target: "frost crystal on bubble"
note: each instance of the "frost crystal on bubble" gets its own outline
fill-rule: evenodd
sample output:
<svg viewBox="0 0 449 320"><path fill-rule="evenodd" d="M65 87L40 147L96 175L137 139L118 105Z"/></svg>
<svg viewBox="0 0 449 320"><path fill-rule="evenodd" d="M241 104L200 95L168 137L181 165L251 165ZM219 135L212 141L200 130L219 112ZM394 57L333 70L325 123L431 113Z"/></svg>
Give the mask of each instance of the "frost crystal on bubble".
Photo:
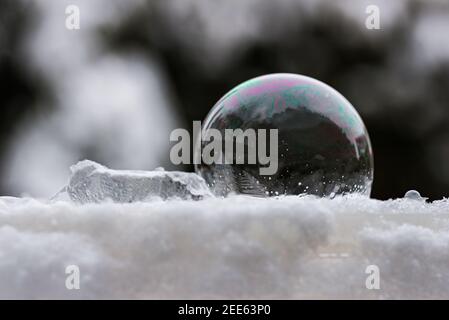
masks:
<svg viewBox="0 0 449 320"><path fill-rule="evenodd" d="M176 198L188 200L198 200L211 195L211 194L204 180L199 176L194 173L158 170L150 171L113 170L92 161L85 160L71 167L71 176L68 184L54 199L63 199L68 197L71 201L82 204L87 203L97 203L107 201L111 201L121 203L127 203L151 200L153 198L159 198L163 199Z"/></svg>

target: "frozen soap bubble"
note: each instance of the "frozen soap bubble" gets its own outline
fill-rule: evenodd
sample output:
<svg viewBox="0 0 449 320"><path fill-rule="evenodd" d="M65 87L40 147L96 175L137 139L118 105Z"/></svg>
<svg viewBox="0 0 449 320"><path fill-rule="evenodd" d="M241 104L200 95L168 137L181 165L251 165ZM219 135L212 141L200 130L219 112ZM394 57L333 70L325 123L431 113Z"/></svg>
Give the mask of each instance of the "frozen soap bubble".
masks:
<svg viewBox="0 0 449 320"><path fill-rule="evenodd" d="M406 199L418 201L424 202L429 198L423 197L422 197L420 193L418 191L414 190L410 190L405 193L404 198Z"/></svg>
<svg viewBox="0 0 449 320"><path fill-rule="evenodd" d="M368 133L360 117L352 105L339 93L328 85L309 77L293 74L271 74L252 79L237 86L220 99L210 111L202 125L201 141L196 144L196 159L201 159L195 169L206 181L215 194L224 196L230 193L236 193L260 196L294 195L307 194L332 197L339 194L358 193L369 196L373 178L373 157ZM219 139L221 133L220 147L211 152L211 143ZM231 148L227 148L229 140L232 144Z"/></svg>

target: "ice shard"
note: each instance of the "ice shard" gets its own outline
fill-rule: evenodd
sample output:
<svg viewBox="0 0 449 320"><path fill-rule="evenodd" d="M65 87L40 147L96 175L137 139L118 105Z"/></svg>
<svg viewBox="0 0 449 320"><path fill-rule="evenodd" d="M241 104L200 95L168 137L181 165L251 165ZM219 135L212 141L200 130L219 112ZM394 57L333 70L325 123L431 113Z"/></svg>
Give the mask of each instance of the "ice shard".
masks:
<svg viewBox="0 0 449 320"><path fill-rule="evenodd" d="M89 203L98 203L106 201L111 201L119 203L129 203L143 201L149 201L155 198L167 199L176 198L187 200L199 200L212 195L204 180L198 175L194 173L171 171L166 171L162 169L151 171L117 170L113 170L92 161L84 160L71 167L71 174L68 185L54 198L59 199L69 198L71 201L82 204Z"/></svg>

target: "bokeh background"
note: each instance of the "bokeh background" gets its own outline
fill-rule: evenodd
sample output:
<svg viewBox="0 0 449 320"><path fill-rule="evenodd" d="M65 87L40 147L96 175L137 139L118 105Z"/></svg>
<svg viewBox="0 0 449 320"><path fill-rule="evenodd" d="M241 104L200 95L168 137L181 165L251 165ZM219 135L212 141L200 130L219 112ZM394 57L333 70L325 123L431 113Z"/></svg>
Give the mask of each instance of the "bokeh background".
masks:
<svg viewBox="0 0 449 320"><path fill-rule="evenodd" d="M370 134L375 158L375 176L372 196L379 199L402 197L407 190L416 189L431 200L449 196L449 0L278 0L152 0L0 0L0 194L49 197L66 184L70 165L87 158L117 169L151 169L161 166L171 169L193 170L192 167L174 168L169 161L169 133L180 126L191 130L192 120L202 120L217 100L231 88L247 79L267 73L284 72L304 74L328 83L342 93L356 108L364 120ZM380 8L380 30L367 30L365 8L372 3ZM67 4L80 7L80 30L68 30L65 26Z"/></svg>

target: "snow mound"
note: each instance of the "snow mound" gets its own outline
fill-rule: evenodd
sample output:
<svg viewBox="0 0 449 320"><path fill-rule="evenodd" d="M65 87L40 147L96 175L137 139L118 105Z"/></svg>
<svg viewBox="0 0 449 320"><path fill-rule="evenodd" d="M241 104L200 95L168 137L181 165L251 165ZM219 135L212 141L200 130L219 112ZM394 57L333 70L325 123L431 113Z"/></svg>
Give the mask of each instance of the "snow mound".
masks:
<svg viewBox="0 0 449 320"><path fill-rule="evenodd" d="M163 298L177 299L188 298L284 298L288 299L331 298L386 299L409 298L449 298L449 200L443 200L430 203L407 198L387 201L380 201L358 196L338 197L334 199L321 199L313 197L285 197L262 199L244 196L234 196L224 199L209 197L201 201L177 200L143 202L124 204L112 202L82 205L63 201L49 202L32 199L0 198L0 298L58 298L65 299L124 298L150 299ZM68 265L78 265L80 272L80 290L67 290L65 284L68 275L64 272ZM379 268L380 290L371 290L366 287L367 269L372 264Z"/></svg>

